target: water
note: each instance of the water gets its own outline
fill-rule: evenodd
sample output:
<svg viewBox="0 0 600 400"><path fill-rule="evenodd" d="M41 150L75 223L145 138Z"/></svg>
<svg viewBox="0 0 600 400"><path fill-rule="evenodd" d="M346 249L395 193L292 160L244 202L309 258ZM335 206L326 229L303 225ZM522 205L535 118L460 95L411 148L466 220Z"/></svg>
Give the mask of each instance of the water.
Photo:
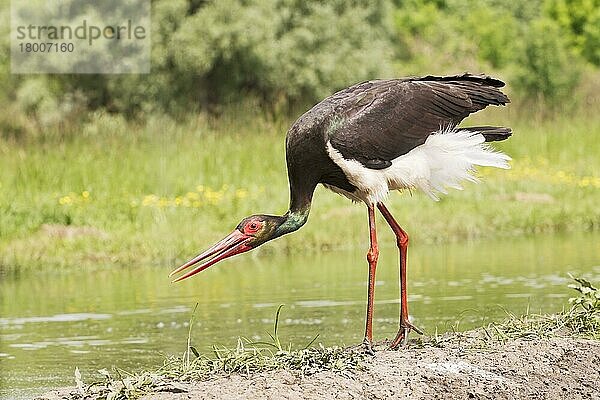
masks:
<svg viewBox="0 0 600 400"><path fill-rule="evenodd" d="M97 370L115 365L128 370L156 367L167 354L180 354L185 348L189 320L194 304L198 302L193 342L197 348L208 351L213 344L234 345L237 336L267 340L278 304L286 304L282 312L280 335L284 341L304 345L319 333L318 341L327 345L358 343L363 337L367 269L364 250L359 248L316 255L253 257L249 254L225 262L185 282L170 285L167 275L171 268L99 268L91 272L74 269L69 272L48 272L42 267L36 272L3 276L0 285L2 299L0 319L0 399L29 398L50 388L73 385L74 367L80 367L84 381L93 382ZM600 282L600 234L569 236L545 236L437 246L413 245L409 250L409 294L410 310L415 323L429 332L449 330L458 323L458 329L466 329L504 318L505 309L520 315L529 308L536 312L556 312L566 304L569 296L567 272ZM392 337L396 333L398 309L397 276L397 255L395 247L385 246L381 249L377 277L374 334L376 338Z"/></svg>

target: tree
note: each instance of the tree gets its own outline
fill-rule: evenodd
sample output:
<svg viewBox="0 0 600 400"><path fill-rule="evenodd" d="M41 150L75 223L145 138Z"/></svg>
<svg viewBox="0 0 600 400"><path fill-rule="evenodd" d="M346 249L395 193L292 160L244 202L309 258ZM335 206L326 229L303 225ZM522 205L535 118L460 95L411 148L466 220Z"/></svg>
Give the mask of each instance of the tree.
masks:
<svg viewBox="0 0 600 400"><path fill-rule="evenodd" d="M538 98L552 104L557 104L571 95L573 90L579 81L580 71L578 59L568 47L560 29L554 21L546 19L542 19L533 22L524 39L523 47L517 60L515 82L516 86L525 96Z"/></svg>
<svg viewBox="0 0 600 400"><path fill-rule="evenodd" d="M545 6L546 14L553 20L567 33L570 44L587 60L595 65L600 65L600 0L547 0Z"/></svg>

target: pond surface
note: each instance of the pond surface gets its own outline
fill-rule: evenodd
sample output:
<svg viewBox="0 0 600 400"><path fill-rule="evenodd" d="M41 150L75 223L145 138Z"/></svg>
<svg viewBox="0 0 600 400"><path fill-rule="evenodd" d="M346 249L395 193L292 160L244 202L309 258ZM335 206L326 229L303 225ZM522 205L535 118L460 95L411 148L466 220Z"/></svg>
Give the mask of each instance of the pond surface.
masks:
<svg viewBox="0 0 600 400"><path fill-rule="evenodd" d="M234 345L239 336L265 341L271 331L278 304L285 304L280 320L280 338L298 347L306 345L315 335L325 345L358 343L363 337L367 270L365 250L359 248L301 256L237 257L179 284L171 284L167 276L171 268L99 268L90 273L75 269L69 272L39 271L0 277L1 312L0 317L0 399L29 398L50 388L74 384L74 369L79 366L85 382L92 382L100 369L115 366L129 370L154 367L160 364L166 354L181 354L185 348L191 309L198 303L192 343L199 349L207 351L215 344ZM408 277L410 310L415 323L429 333L450 330L457 325L461 331L504 318L506 310L514 313L559 311L572 293L565 287L569 282L568 273L584 276L596 282L600 281L600 234L500 239L492 241L430 246L412 245L409 251ZM381 250L377 276L374 334L376 339L395 336L398 316L397 257L395 246L384 245Z"/></svg>

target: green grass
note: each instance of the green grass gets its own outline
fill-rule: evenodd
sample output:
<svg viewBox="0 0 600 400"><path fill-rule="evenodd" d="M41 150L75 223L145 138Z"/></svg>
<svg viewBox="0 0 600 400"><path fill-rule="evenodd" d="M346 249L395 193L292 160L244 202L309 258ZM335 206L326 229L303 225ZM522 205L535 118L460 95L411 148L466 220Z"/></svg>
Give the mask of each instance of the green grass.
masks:
<svg viewBox="0 0 600 400"><path fill-rule="evenodd" d="M269 333L271 342L253 342L244 338L238 339L237 347L231 348L223 346L213 348L213 354L200 354L192 345L192 336L195 308L190 321L186 349L181 357L173 356L167 357L162 366L154 371L146 371L139 373L131 373L114 367L112 373L105 369L99 371L102 376L102 380L85 385L78 370L75 373L77 392L71 394L71 398L125 399L134 399L158 391L178 392L180 382L196 382L236 374L248 377L256 373L284 369L298 372L306 376L325 371L329 371L348 376L357 371L364 370L366 354L359 348L326 347L320 344L316 347L310 347L317 338L301 348L293 350L291 343L286 346L282 345L278 332L279 317L283 306L279 306L275 318L273 333Z"/></svg>
<svg viewBox="0 0 600 400"><path fill-rule="evenodd" d="M215 349L213 356L201 355L188 364L181 358L173 356L166 359L163 366L152 372L132 373L116 368L110 372L105 369L99 371L103 378L86 386L81 379L79 398L75 393L71 398L115 399L113 400L136 399L148 393L181 391L180 383L206 380L236 374L248 377L255 373L284 369L300 372L304 375L311 375L319 372L330 371L348 376L365 368L365 354L360 352L338 347L326 347L322 346L296 350L283 350L277 351L247 343L241 339L234 349L225 348Z"/></svg>
<svg viewBox="0 0 600 400"><path fill-rule="evenodd" d="M578 296L569 299L572 306L558 314L550 315L529 314L519 317L512 315L501 323L493 323L484 329L488 337L505 341L517 339L537 339L558 336L582 337L600 340L600 291L585 279L572 277L575 283L568 286L579 292Z"/></svg>
<svg viewBox="0 0 600 400"><path fill-rule="evenodd" d="M514 340L537 340L558 337L578 338L600 340L600 290L584 278L570 276L573 281L568 287L578 292L575 296L569 299L570 306L555 314L539 314L527 312L523 315L519 316L507 311L507 318L499 322L494 322L472 331L447 333L442 335L435 334L431 336L420 337L416 341L422 346L428 346L443 347L452 343L462 342L466 339L475 339L475 346L469 346L476 350L484 349L499 342L504 343Z"/></svg>
<svg viewBox="0 0 600 400"><path fill-rule="evenodd" d="M216 118L201 116L176 122L166 117L153 117L144 123L124 121L121 117L97 113L87 123L39 132L33 131L17 139L0 135L0 267L6 270L33 268L43 265L55 268L114 265L174 265L228 233L244 216L254 213L283 213L287 209L288 193L283 139L290 120L248 116L252 111ZM550 122L518 120L497 111L474 119L471 123L503 123L513 127L516 135L498 146L514 158L513 169L509 171L481 169L483 184L466 184L465 191L453 191L436 204L420 193L392 194L388 204L415 242L443 242L488 237L553 232L598 230L600 218L600 117L575 117ZM263 246L261 252L288 252L318 250L367 243L366 209L319 187L308 224L298 232Z"/></svg>

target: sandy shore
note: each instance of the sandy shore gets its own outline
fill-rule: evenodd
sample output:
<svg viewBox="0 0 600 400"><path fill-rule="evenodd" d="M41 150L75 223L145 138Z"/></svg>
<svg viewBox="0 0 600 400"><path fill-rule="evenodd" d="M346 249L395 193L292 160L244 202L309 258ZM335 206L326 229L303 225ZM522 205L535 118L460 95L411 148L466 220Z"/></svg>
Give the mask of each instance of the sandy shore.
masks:
<svg viewBox="0 0 600 400"><path fill-rule="evenodd" d="M444 342L441 347L421 346L414 343L399 351L378 350L374 357L367 359L365 370L343 375L331 372L322 372L307 377L293 371L271 371L245 377L237 375L193 383L172 382L159 389L165 391L144 395L143 399L177 400L216 399L445 399L600 399L600 342L596 341L567 338L555 338L531 341L516 340L505 343L484 344L467 335ZM46 394L38 399L50 400L67 399L94 399L74 394L72 389L63 389Z"/></svg>

